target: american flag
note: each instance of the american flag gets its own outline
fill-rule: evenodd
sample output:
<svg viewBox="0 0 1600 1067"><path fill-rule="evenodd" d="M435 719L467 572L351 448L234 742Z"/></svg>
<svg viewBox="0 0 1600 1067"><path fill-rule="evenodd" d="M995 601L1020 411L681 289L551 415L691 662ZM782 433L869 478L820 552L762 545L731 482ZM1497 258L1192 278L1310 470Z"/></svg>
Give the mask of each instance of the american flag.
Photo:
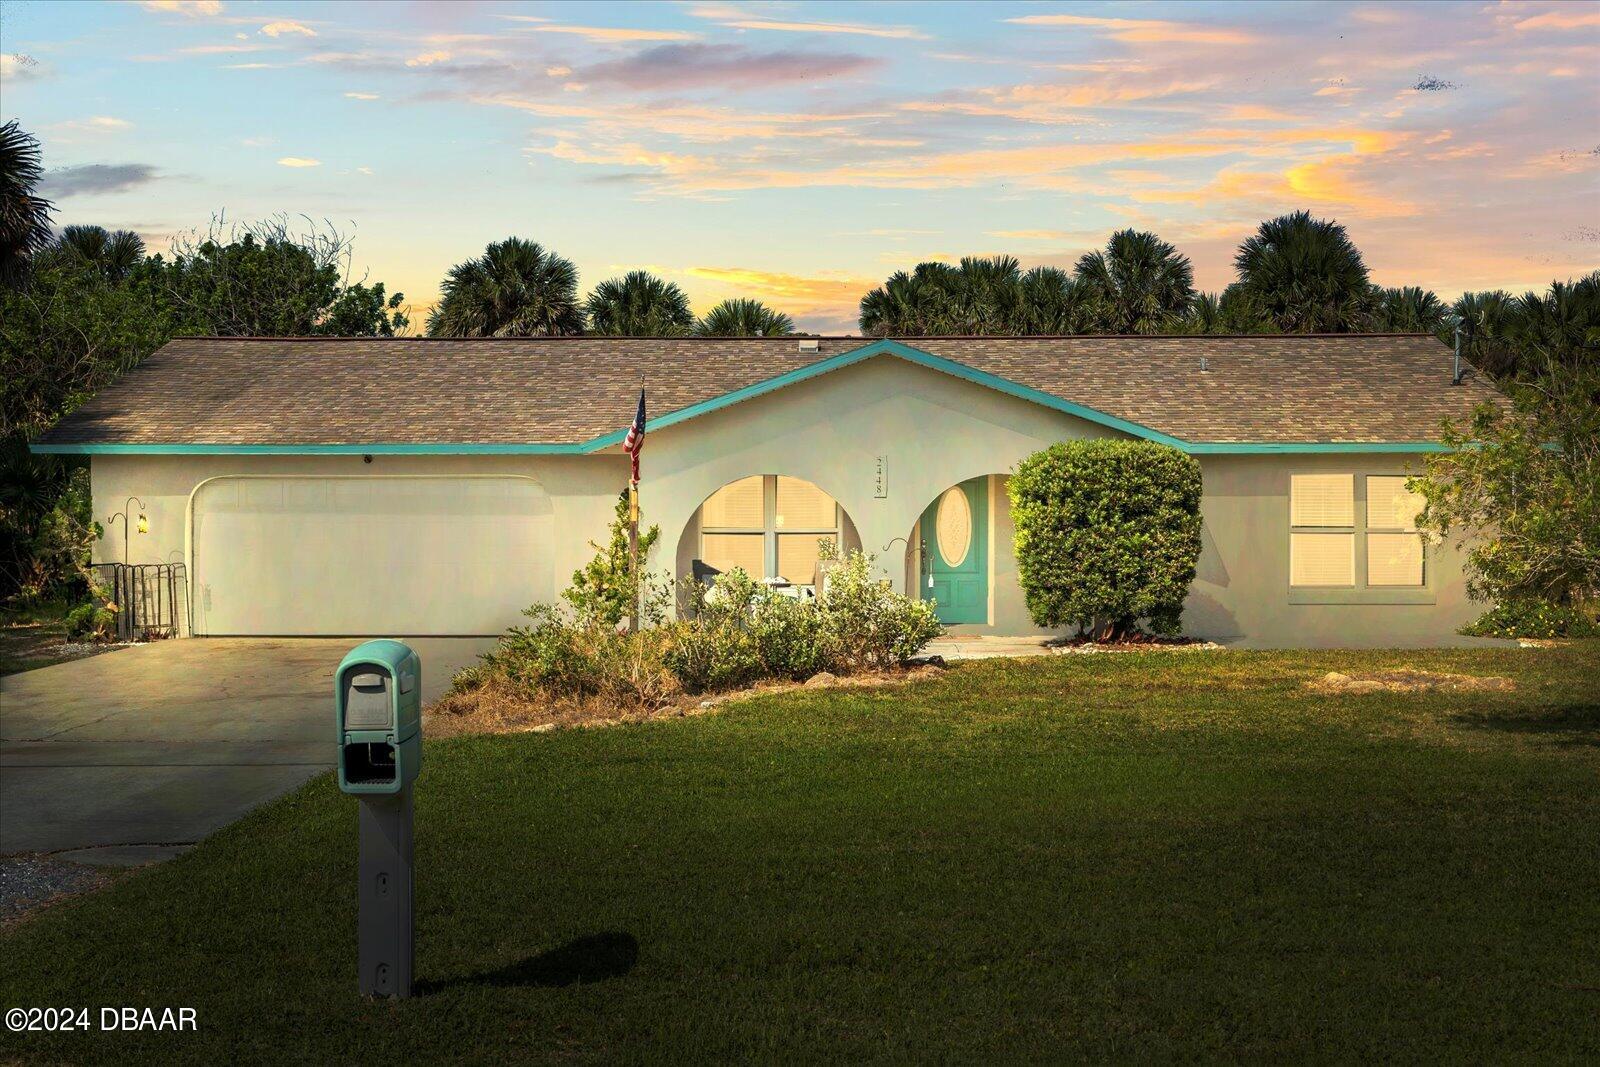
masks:
<svg viewBox="0 0 1600 1067"><path fill-rule="evenodd" d="M637 484L640 474L640 455L644 443L646 419L646 409L645 392L641 388L635 418L627 433L623 446L624 451L630 455L632 464L632 481Z"/></svg>

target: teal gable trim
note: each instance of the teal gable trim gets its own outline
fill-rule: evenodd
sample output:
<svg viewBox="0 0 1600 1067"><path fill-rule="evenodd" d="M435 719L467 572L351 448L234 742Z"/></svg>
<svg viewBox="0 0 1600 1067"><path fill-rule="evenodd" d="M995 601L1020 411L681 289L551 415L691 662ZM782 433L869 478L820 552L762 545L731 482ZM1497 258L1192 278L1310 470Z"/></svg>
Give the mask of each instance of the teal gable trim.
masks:
<svg viewBox="0 0 1600 1067"><path fill-rule="evenodd" d="M1142 438L1183 448L1183 442L1145 426L1081 405L1021 384L921 350L899 341L884 339L845 352L648 421L648 430L661 429L881 355L889 355L1062 412ZM618 431L586 443L589 449L598 449L620 444L627 431Z"/></svg>
<svg viewBox="0 0 1600 1067"><path fill-rule="evenodd" d="M84 444L32 444L30 450L39 454L68 454L221 455L463 455L582 454L587 450L580 444L303 444L281 445L257 444L159 444L88 443Z"/></svg>

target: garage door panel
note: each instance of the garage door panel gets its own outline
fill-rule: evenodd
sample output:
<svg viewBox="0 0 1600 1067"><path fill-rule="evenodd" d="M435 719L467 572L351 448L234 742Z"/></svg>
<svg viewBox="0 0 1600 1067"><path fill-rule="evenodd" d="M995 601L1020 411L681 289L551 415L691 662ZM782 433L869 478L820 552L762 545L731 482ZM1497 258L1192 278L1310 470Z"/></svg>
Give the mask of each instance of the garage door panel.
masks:
<svg viewBox="0 0 1600 1067"><path fill-rule="evenodd" d="M196 495L192 514L196 632L211 634L491 634L517 622L524 607L553 596L553 519L548 495L534 481L516 478L225 478L206 483Z"/></svg>

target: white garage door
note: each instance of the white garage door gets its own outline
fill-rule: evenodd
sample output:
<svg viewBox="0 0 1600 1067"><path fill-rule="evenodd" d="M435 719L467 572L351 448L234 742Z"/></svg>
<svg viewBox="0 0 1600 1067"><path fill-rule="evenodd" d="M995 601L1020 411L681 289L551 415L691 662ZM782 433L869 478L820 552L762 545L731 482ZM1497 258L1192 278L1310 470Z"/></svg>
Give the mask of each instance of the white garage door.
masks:
<svg viewBox="0 0 1600 1067"><path fill-rule="evenodd" d="M207 481L196 494L191 514L195 633L207 635L477 635L498 633L519 620L522 609L553 594L553 519L548 495L534 481L518 478L373 477L369 478L243 477Z"/></svg>

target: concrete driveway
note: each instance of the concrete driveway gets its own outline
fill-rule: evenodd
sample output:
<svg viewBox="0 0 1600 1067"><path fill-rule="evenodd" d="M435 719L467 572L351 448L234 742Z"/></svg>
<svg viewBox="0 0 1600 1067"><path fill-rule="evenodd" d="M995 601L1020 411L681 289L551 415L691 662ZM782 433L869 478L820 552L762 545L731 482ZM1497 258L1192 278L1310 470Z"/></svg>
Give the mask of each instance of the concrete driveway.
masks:
<svg viewBox="0 0 1600 1067"><path fill-rule="evenodd" d="M231 639L167 640L0 678L0 855L42 851L82 862L122 865L168 857L332 765L332 672L357 639ZM488 639L422 638L409 641L422 658L424 704L443 693L453 673L491 645Z"/></svg>

